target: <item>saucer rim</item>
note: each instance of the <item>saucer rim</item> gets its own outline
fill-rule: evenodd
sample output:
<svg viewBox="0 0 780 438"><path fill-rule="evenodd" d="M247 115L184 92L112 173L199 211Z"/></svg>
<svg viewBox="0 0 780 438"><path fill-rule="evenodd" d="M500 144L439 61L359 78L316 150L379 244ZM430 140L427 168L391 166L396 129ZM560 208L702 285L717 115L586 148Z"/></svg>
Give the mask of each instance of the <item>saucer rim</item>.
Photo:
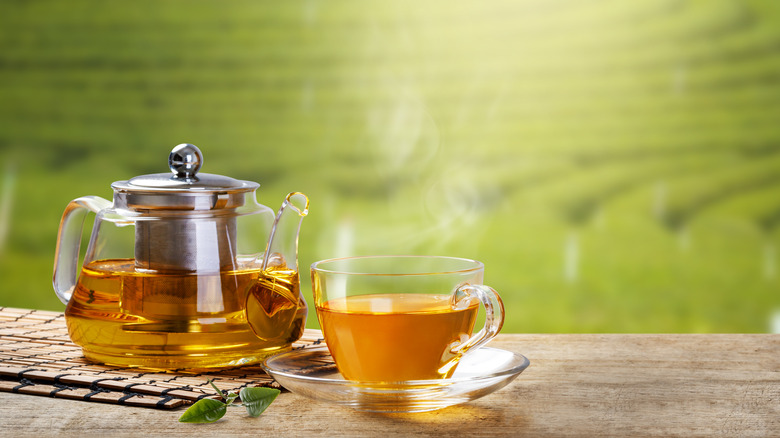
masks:
<svg viewBox="0 0 780 438"><path fill-rule="evenodd" d="M305 351L324 350L330 353L327 345L317 345L309 346L277 354L266 358L260 364L264 371L273 377L275 373L286 378L319 383L348 386L374 387L378 389L385 388L412 387L437 385L442 386L500 378L519 375L530 365L530 361L525 355L504 349L484 346L469 354L475 354L487 349L511 354L515 358L520 360L521 363L510 368L488 374L467 376L452 378L399 381L393 382L348 380L343 378L336 368L336 372L342 378L338 379L320 377L316 377L282 371L270 367L267 363L282 356L299 354Z"/></svg>

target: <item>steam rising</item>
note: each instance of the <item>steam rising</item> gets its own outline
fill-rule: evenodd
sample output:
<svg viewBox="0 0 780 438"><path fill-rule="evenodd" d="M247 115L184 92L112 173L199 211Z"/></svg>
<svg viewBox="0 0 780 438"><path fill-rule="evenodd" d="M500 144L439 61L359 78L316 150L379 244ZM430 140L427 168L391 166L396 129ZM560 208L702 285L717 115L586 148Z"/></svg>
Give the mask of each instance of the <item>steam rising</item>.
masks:
<svg viewBox="0 0 780 438"><path fill-rule="evenodd" d="M380 173L404 178L407 181L419 180L431 169L440 145L439 133L435 122L411 84L399 84L388 89L400 92L387 104L380 103L369 109L366 126L368 144L376 151L375 165Z"/></svg>
<svg viewBox="0 0 780 438"><path fill-rule="evenodd" d="M474 228L484 212L482 206L484 199L479 180L480 169L467 161L469 151L460 151L452 144L444 144L438 123L412 85L407 83L389 105L375 105L369 113L367 128L370 142L377 154L375 164L379 173L398 186L391 192L398 194L384 200L386 209L392 213L387 218L376 222L368 240L361 238L361 243L399 253L434 253L444 251L447 246L457 241L460 245L478 241L478 227ZM394 236L388 240L387 229Z"/></svg>

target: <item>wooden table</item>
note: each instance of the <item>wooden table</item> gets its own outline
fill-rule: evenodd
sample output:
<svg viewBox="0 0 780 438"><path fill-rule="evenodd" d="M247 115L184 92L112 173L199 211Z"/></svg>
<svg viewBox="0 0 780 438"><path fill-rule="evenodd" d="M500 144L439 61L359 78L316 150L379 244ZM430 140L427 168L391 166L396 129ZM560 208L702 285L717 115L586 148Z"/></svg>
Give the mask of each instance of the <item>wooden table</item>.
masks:
<svg viewBox="0 0 780 438"><path fill-rule="evenodd" d="M413 414L372 414L358 412L310 400L291 393L282 393L260 418L248 418L242 409L232 409L219 423L202 425L177 423L183 409L168 411L4 393L0 393L0 435L29 436L37 435L182 436L218 435L289 436L483 435L542 436L780 436L780 335L513 335L502 334L490 345L522 353L530 359L531 366L506 388L473 402L429 413Z"/></svg>

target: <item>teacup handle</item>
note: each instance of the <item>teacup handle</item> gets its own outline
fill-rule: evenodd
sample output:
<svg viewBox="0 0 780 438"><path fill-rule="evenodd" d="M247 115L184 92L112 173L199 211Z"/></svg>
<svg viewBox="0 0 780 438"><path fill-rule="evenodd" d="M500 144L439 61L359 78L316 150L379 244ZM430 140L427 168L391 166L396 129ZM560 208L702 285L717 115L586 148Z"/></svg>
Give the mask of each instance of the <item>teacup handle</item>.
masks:
<svg viewBox="0 0 780 438"><path fill-rule="evenodd" d="M467 284L459 287L455 292L454 297L454 302L457 303L465 299L476 297L482 304L485 308L486 314L485 323L482 329L477 333L464 342L456 346L450 350L451 353L460 356L466 353L467 351L481 347L495 337L502 328L504 320L504 305L499 295L493 288L483 285L473 285Z"/></svg>

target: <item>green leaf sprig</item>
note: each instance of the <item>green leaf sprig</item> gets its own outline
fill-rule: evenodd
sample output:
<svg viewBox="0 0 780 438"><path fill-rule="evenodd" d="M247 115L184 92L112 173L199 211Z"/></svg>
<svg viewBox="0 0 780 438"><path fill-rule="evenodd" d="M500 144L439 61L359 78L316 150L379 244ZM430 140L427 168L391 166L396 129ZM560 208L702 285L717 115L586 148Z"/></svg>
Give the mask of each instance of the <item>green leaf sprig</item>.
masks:
<svg viewBox="0 0 780 438"><path fill-rule="evenodd" d="M179 419L178 422L191 423L211 423L216 421L223 417L226 413L228 406L237 406L232 403L240 397L241 403L246 409L248 414L253 417L259 416L274 400L281 392L277 389L260 387L246 388L242 388L239 394L232 392L224 392L215 385L211 379L207 382L215 389L222 399L222 401L209 398L204 398L198 401L187 409Z"/></svg>

